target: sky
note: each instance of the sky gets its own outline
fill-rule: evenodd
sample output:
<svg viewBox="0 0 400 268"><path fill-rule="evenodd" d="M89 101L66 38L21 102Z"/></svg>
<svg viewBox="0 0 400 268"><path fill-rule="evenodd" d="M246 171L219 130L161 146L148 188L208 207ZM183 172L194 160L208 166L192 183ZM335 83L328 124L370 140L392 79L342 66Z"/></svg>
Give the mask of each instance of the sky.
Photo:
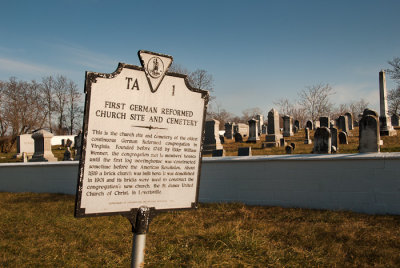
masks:
<svg viewBox="0 0 400 268"><path fill-rule="evenodd" d="M370 103L370 108L379 111L379 93L378 74L380 70L390 68L388 61L400 56L400 32L399 28L400 0L321 1L304 0L300 1L238 1L234 0L194 1L107 1L95 0L23 1L15 0L2 2L0 21L0 80L7 80L12 77L28 81L33 79L39 81L46 75L63 75L76 82L83 93L85 71L112 73L120 62L141 66L137 54L140 49L171 55L175 63L191 71L203 69L213 76L215 103L229 112L240 116L243 110L256 107L262 109L266 115L279 99L286 98L294 103L298 98L298 92L306 87L322 83L330 83L335 93L330 100L337 105L363 99ZM387 76L387 88L392 89L396 84Z"/></svg>

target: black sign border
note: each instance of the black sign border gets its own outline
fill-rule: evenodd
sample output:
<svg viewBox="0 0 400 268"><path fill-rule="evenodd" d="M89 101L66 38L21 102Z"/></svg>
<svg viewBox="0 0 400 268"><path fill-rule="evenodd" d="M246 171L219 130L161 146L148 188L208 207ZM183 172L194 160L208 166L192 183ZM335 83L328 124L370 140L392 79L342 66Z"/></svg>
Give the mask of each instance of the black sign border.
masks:
<svg viewBox="0 0 400 268"><path fill-rule="evenodd" d="M81 154L79 164L79 168L76 192L74 215L77 218L103 216L121 215L131 219L136 215L139 208L133 208L129 211L110 212L100 213L85 213L85 208L81 208L81 204L85 159L85 155L87 144L88 124L89 120L90 102L92 91L92 84L97 82L97 78L101 78L112 79L119 75L124 68L136 70L145 72L144 67L137 66L123 63L119 63L117 69L112 73L102 73L86 71L85 76L85 85L84 89L85 97L85 104L83 122L83 137L81 140ZM183 78L186 86L190 90L201 94L201 96L204 100L204 110L202 124L201 143L199 152L198 174L195 201L190 205L192 207L172 209L156 209L155 207L151 207L151 217L152 217L159 213L163 212L196 209L198 205L199 190L201 173L202 157L202 153L205 134L205 125L206 115L209 99L209 95L208 91L192 87L189 83L187 75L167 71L165 75L167 75L179 78ZM148 52L157 55L171 57L171 56L150 52Z"/></svg>

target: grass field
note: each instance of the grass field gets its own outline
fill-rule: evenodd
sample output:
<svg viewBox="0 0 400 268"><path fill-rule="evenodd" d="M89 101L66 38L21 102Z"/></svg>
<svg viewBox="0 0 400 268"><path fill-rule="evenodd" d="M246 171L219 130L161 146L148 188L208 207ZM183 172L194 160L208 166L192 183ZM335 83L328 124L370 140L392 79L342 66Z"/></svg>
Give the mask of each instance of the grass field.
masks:
<svg viewBox="0 0 400 268"><path fill-rule="evenodd" d="M197 210L160 214L151 222L146 244L146 267L400 267L400 216L375 216L344 212L269 207L247 206L240 204L201 204ZM18 193L0 193L0 267L129 267L132 242L131 226L128 220L120 216L113 216L77 219L73 218L74 197L69 195Z"/></svg>

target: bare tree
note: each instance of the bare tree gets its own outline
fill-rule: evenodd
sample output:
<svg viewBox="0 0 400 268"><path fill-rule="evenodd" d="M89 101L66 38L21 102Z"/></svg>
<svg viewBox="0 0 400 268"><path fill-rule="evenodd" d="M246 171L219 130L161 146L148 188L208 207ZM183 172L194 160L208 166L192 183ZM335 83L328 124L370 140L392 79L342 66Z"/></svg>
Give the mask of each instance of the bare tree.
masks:
<svg viewBox="0 0 400 268"><path fill-rule="evenodd" d="M389 113L392 114L399 114L400 110L400 86L399 86L395 89L389 90L388 93L388 103Z"/></svg>
<svg viewBox="0 0 400 268"><path fill-rule="evenodd" d="M42 93L45 99L44 108L47 115L47 122L50 132L52 132L53 131L52 126L52 114L55 110L54 93L55 81L53 77L52 76L42 77Z"/></svg>
<svg viewBox="0 0 400 268"><path fill-rule="evenodd" d="M321 116L329 115L332 109L333 105L330 101L330 96L334 94L332 87L328 84L316 84L318 85L308 86L302 90L298 93L299 97L299 103L300 107L304 109L306 116L312 120L315 121Z"/></svg>
<svg viewBox="0 0 400 268"><path fill-rule="evenodd" d="M74 134L74 130L82 128L81 127L81 122L77 121L82 118L83 110L81 105L82 94L77 90L77 86L73 81L69 81L67 85L67 116L69 124L68 129L69 127L69 133L70 135Z"/></svg>
<svg viewBox="0 0 400 268"><path fill-rule="evenodd" d="M392 61L388 61L389 65L391 65L392 69L387 69L386 71L390 76L393 80L395 80L397 84L397 88L389 90L388 93L388 99L389 113L394 114L398 114L400 111L400 59L399 57L395 57Z"/></svg>
<svg viewBox="0 0 400 268"><path fill-rule="evenodd" d="M284 115L293 115L293 111L295 108L293 104L289 101L290 100L286 98L282 98L277 101L273 102L277 107L279 114Z"/></svg>
<svg viewBox="0 0 400 268"><path fill-rule="evenodd" d="M54 85L54 93L55 107L55 111L58 117L57 123L57 130L58 134L65 134L64 132L65 126L65 122L66 118L65 117L67 100L68 96L67 89L67 78L64 76L60 75L56 77Z"/></svg>
<svg viewBox="0 0 400 268"><path fill-rule="evenodd" d="M389 65L393 66L392 67L392 69L387 69L386 72L390 75L391 79L394 79L400 86L400 57L394 57L392 61L388 61Z"/></svg>
<svg viewBox="0 0 400 268"><path fill-rule="evenodd" d="M241 122L246 123L251 119L256 117L255 116L259 114L263 114L263 110L257 107L253 108L249 108L242 111L242 113Z"/></svg>
<svg viewBox="0 0 400 268"><path fill-rule="evenodd" d="M1 112L1 135L2 139L8 138L7 145L2 142L2 151L8 151L15 143L17 136L27 133L37 128L42 127L45 121L46 114L42 108L43 106L43 97L40 90L41 85L34 81L30 82L18 81L13 77L7 82L1 82L1 102L0 106Z"/></svg>
<svg viewBox="0 0 400 268"><path fill-rule="evenodd" d="M223 108L222 107L221 103L216 102L211 108L210 106L207 116L207 120L211 119L215 119L219 121L220 123L220 129L224 129L224 126L226 122L232 121L232 119L234 116L233 114L227 111Z"/></svg>

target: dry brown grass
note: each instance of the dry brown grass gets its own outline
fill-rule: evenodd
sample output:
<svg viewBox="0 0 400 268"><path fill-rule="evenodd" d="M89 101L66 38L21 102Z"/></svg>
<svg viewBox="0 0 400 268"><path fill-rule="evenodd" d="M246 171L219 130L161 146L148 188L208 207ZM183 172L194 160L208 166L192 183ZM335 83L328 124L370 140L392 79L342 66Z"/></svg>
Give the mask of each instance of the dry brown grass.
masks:
<svg viewBox="0 0 400 268"><path fill-rule="evenodd" d="M400 267L400 216L376 216L345 212L336 212L320 210L294 209L274 207L246 206L242 204L200 204L200 208L194 211L172 212L159 215L151 222L146 244L146 267ZM118 216L77 219L73 218L74 196L52 194L0 193L0 267L129 267L132 236L128 219Z"/></svg>

